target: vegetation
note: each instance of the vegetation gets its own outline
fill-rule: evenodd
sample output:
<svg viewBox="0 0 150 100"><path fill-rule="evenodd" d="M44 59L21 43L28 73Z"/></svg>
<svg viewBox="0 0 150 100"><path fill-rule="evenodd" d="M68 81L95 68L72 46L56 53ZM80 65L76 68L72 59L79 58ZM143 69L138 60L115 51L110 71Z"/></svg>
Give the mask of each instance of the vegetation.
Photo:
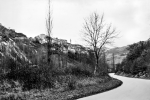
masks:
<svg viewBox="0 0 150 100"><path fill-rule="evenodd" d="M68 51L68 53L64 53L62 48L68 48L68 45L60 44L55 44L55 43L50 46L52 46L50 60L51 58L51 62L50 66L47 60L47 42L42 44L40 42L38 38L32 39L23 36L19 37L10 37L4 33L1 34L2 38L2 39L0 43L0 68L0 88L1 92L0 95L4 100L7 99L11 99L13 98L14 100L27 98L28 97L32 97L26 92L31 92L32 94L32 91L36 92L36 90L41 91L45 91L49 88L49 91L56 91L56 93L65 92L68 94L68 91L81 91L80 89L83 87L87 87L87 89L90 85L92 90L95 94L93 87L98 85L100 86L105 83L110 81L114 82L108 75L104 75L98 74L96 78L93 73L95 64L94 53L92 50L87 50L87 52L86 53L82 53L77 51L73 52L72 51ZM101 72L101 70L105 70L106 73L107 71L107 65L105 61L105 55L104 53L101 57L99 65L104 67L99 67L99 69L97 69L97 73ZM121 83L119 80L118 83L113 85L114 86L115 86ZM100 92L101 92L101 88L100 90L95 90ZM85 90L85 94L81 95L86 95L86 91ZM9 31L9 28L5 30ZM84 50L86 49L81 48ZM88 95L90 92L87 93ZM20 38L23 37L25 38Z"/></svg>
<svg viewBox="0 0 150 100"><path fill-rule="evenodd" d="M77 86L81 88L79 88L72 90L60 92L57 92L57 90L53 90L53 91L49 89L47 89L43 91L36 90L28 92L20 93L13 93L8 95L4 95L0 97L1 100L36 100L34 99L39 100L51 99L54 100L69 100L76 99L87 96L92 95L98 93L104 92L104 91L112 89L117 87L118 86L119 86L123 83L116 79L111 79L111 80L104 83L103 82L101 83L96 84L90 80L90 82L92 84L82 87L82 89L80 86L82 85L77 85ZM85 79L87 80L83 83L81 84L87 84L85 83L89 82L89 79ZM97 81L101 82L100 80Z"/></svg>
<svg viewBox="0 0 150 100"><path fill-rule="evenodd" d="M144 77L142 78L146 77L145 78L150 76L150 69L149 71L150 67L149 65L150 63L150 59L149 61L150 53L150 40L146 40L148 41L141 41L137 43L135 43L131 45L130 44L128 48L129 52L130 53L128 53L126 58L124 59L122 63L117 65L117 69L116 71L119 75L119 71L120 73L123 72L127 74L130 74L135 77Z"/></svg>
<svg viewBox="0 0 150 100"><path fill-rule="evenodd" d="M94 71L94 75L96 75L98 67L99 67L99 61L104 51L104 47L106 44L110 44L115 37L116 39L117 33L116 35L116 30L114 27L113 30L111 24L108 26L105 25L104 20L104 15L100 16L96 13L93 13L86 21L85 19L85 23L83 27L84 40L88 43L89 46L91 46L94 53L95 63ZM106 74L102 69L102 74Z"/></svg>
<svg viewBox="0 0 150 100"><path fill-rule="evenodd" d="M51 64L52 63L50 57L52 54L51 50L52 46L52 30L53 26L52 21L51 8L50 10L51 7L50 2L51 4L50 0L47 1L49 1L48 4L49 8L48 6L49 10L48 8L48 13L46 21L47 37L47 61L48 65L52 67Z"/></svg>
<svg viewBox="0 0 150 100"><path fill-rule="evenodd" d="M111 24L103 35L98 31L93 35L97 34L97 38L102 35L102 44L100 45L96 43L94 49L95 50L87 50L82 46L73 48L75 52L68 49L73 44L64 43L52 42L52 18L50 8L50 0L49 1L49 8L48 15L46 21L47 35L45 36L46 42L40 42L43 40L36 37L37 38L27 38L24 34L15 32L15 30L5 28L4 26L0 25L0 99L5 100L23 100L27 99L27 100L31 99L34 94L37 92L41 94L44 93L46 94L46 90L50 91L48 93L54 92L55 94L52 94L52 98L56 98L56 95L64 96L63 91L66 94L77 93L77 97L84 95L90 94L91 92L95 93L104 91L120 85L121 81L116 80L110 77L107 72L107 68L108 66L106 62L105 52L103 52L103 46L108 43L110 39L114 38L113 34L115 33L115 29L111 31ZM95 25L100 25L97 27L99 31L103 26L101 26L103 22L98 23L99 16L95 13L93 17L96 23ZM101 21L103 21L103 17L102 15ZM49 99L50 94L47 95ZM33 97L34 100L37 97ZM31 92L33 95L30 95ZM96 40L99 41L99 39Z"/></svg>

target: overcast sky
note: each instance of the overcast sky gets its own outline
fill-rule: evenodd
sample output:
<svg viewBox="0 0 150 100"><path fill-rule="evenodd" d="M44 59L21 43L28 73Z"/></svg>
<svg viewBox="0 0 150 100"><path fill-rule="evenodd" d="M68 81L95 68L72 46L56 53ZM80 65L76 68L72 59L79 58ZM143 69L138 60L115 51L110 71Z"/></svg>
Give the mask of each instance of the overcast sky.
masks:
<svg viewBox="0 0 150 100"><path fill-rule="evenodd" d="M117 30L120 34L120 38L116 40L114 45L117 46L123 46L136 42L143 40L147 40L150 36L150 0L51 0L53 21L53 37L57 37L63 39L68 39L68 43L71 38L73 44L74 43L83 44L81 37L81 32L83 25L85 17L86 19L92 12L96 12L101 15L103 12L105 17L105 21L108 23L112 23L112 24ZM48 8L47 0L0 0L0 23L8 28L15 29L17 33L18 32L21 32L25 34L29 37L33 37L40 34L45 34L46 32L45 24L45 20L47 12L47 6Z"/></svg>

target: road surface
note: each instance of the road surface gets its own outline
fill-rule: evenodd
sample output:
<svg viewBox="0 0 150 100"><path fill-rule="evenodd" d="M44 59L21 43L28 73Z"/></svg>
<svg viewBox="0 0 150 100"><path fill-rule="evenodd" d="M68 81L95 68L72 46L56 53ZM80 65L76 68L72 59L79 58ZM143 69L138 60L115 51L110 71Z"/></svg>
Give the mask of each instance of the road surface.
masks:
<svg viewBox="0 0 150 100"><path fill-rule="evenodd" d="M124 83L119 87L115 89L109 91L94 95L87 97L85 97L77 100L150 100L150 80L139 79L131 78L124 77L115 75L114 74L110 74L111 76L120 80Z"/></svg>

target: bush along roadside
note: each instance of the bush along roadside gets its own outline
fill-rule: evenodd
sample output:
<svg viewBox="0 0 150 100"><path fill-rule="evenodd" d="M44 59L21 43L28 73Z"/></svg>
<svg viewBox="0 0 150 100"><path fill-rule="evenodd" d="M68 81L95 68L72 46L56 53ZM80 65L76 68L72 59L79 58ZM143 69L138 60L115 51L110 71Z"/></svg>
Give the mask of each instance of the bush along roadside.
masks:
<svg viewBox="0 0 150 100"><path fill-rule="evenodd" d="M112 89L122 84L119 80L111 78L110 76L106 75L93 76L91 72L89 70L79 69L82 67L74 67L61 71L51 70L51 68L45 65L41 67L37 66L24 66L17 68L19 66L16 66L3 75L0 75L1 78L0 83L0 100L38 100L45 100L49 99L54 100L61 100L74 99L102 92Z"/></svg>

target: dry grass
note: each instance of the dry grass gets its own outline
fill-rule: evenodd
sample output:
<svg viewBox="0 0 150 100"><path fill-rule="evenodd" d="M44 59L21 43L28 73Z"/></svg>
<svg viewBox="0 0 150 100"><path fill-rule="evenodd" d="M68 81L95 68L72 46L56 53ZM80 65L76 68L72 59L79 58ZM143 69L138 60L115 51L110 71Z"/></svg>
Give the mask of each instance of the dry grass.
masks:
<svg viewBox="0 0 150 100"><path fill-rule="evenodd" d="M88 79L80 80L77 82L85 86L83 86L79 88L77 88L73 90L69 90L62 92L63 91L58 91L55 89L36 90L26 91L27 92L13 93L9 93L2 96L0 96L0 100L69 100L80 98L86 96L88 96L94 94L103 92L117 87L121 85L122 83L121 81L114 79L111 80L106 82L99 83L99 84L95 82L99 81L99 80L97 77L96 79L92 78L86 78ZM90 82L89 84L87 83Z"/></svg>

